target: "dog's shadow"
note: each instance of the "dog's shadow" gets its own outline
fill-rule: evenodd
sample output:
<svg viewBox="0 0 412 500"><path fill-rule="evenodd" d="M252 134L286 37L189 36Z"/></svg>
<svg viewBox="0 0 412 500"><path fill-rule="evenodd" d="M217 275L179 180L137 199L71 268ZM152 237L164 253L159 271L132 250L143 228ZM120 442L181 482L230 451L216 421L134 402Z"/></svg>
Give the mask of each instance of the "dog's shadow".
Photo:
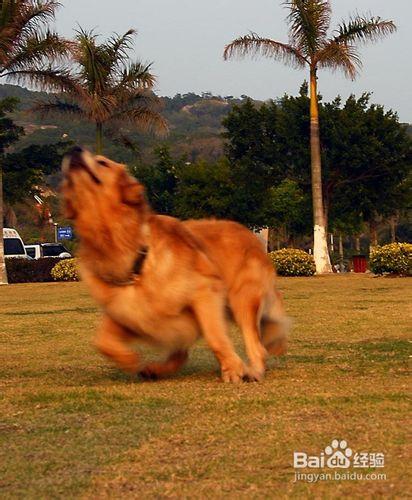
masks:
<svg viewBox="0 0 412 500"><path fill-rule="evenodd" d="M203 362L200 366L197 362L190 362L177 372L173 374L162 377L147 378L140 375L141 374L131 375L123 372L115 367L109 368L109 371L102 374L102 378L108 379L114 382L119 382L131 384L138 383L157 383L170 381L194 379L198 380L203 379L215 379L219 378L219 367L213 365L213 359L211 362L207 363L207 367Z"/></svg>

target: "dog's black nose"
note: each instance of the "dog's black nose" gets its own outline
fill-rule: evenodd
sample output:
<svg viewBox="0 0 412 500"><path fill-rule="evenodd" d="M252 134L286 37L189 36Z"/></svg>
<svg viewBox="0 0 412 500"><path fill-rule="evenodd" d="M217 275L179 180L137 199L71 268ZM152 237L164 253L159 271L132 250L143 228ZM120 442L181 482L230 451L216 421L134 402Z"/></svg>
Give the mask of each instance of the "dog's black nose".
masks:
<svg viewBox="0 0 412 500"><path fill-rule="evenodd" d="M80 156L83 152L84 151L82 147L77 146L71 149L71 150L67 152L67 155L71 157L76 157Z"/></svg>
<svg viewBox="0 0 412 500"><path fill-rule="evenodd" d="M69 170L81 168L83 167L83 161L82 154L86 151L82 148L78 146L68 151L65 155L63 161L62 167L63 171L67 174Z"/></svg>

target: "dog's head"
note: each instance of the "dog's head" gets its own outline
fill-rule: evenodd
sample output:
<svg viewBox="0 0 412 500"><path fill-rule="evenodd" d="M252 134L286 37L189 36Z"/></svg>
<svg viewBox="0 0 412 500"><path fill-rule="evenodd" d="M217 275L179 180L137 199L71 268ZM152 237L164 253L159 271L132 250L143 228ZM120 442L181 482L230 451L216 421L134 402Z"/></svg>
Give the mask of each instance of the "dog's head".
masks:
<svg viewBox="0 0 412 500"><path fill-rule="evenodd" d="M107 213L113 216L112 210L129 210L133 212L145 202L143 186L135 179L128 174L124 165L115 162L100 155L94 156L89 151L76 147L64 157L62 168L64 179L62 185L62 192L65 205L65 214L67 218L75 220L84 216L89 220L91 214L100 215Z"/></svg>
<svg viewBox="0 0 412 500"><path fill-rule="evenodd" d="M126 167L100 155L95 156L86 150L77 147L65 156L62 167L63 177L61 189L66 217L74 221L77 234L82 242L83 256L99 268L99 274L123 276L132 265L138 246L142 242L145 223L149 213L149 208L145 198L144 187L126 171Z"/></svg>

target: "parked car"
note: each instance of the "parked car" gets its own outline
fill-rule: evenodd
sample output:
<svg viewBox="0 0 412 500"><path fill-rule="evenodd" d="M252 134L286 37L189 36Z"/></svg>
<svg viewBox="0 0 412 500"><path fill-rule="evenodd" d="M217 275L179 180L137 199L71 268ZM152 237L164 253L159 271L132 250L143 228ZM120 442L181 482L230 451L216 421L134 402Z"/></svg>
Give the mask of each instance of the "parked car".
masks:
<svg viewBox="0 0 412 500"><path fill-rule="evenodd" d="M58 243L38 243L40 244L25 245L26 252L32 259L48 258L52 257L57 258L69 258L73 256L70 253L62 244Z"/></svg>
<svg viewBox="0 0 412 500"><path fill-rule="evenodd" d="M28 257L23 241L18 233L15 229L11 228L3 228L4 254L6 258L28 258Z"/></svg>

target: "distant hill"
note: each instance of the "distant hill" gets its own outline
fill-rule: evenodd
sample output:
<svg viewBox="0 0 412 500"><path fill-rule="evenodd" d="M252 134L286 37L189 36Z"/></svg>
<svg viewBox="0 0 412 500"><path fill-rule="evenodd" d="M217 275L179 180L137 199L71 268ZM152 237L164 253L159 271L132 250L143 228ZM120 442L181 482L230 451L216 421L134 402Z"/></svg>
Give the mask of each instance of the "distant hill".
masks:
<svg viewBox="0 0 412 500"><path fill-rule="evenodd" d="M47 92L42 92L32 91L22 87L16 85L4 84L0 86L0 100L9 97L15 97L19 99L21 105L21 109L26 109L30 107L35 100L40 99L47 98L48 96Z"/></svg>
<svg viewBox="0 0 412 500"><path fill-rule="evenodd" d="M173 154L178 156L185 155L189 161L195 161L199 158L212 160L220 157L223 151L222 129L221 122L234 104L241 103L247 96L237 99L232 96L215 96L210 93L204 93L200 95L193 93L178 94L173 97L162 97L163 107L163 113L170 126L170 133L167 138L161 139L139 133L127 126L124 130L126 136L138 147L139 155L146 160L150 158L153 150L157 145L168 144ZM0 85L0 99L7 97L17 97L20 101L19 110L14 117L17 123L25 127L26 135L19 143L20 149L32 143L39 144L45 144L57 142L65 138L75 143L93 148L95 135L94 127L73 117L51 116L43 119L28 112L35 102L47 99L49 95L44 92L33 91L14 85ZM105 146L105 153L120 161L130 163L136 160L137 152L125 146L125 141L112 131L106 129ZM412 136L412 125L408 125L408 131Z"/></svg>
<svg viewBox="0 0 412 500"><path fill-rule="evenodd" d="M163 113L170 126L170 133L166 139L160 140L152 136L137 133L129 127L125 127L124 132L138 147L141 156L147 160L155 146L168 143L175 155L185 155L189 161L194 161L201 157L207 159L217 159L223 152L222 130L221 122L234 104L242 102L247 96L237 99L230 96L215 96L209 93L199 95L192 93L175 95L174 97L162 97L163 107ZM20 100L19 109L14 118L16 122L25 128L26 136L18 143L21 148L33 143L40 144L53 143L65 138L82 145L93 147L95 134L93 126L73 117L51 116L44 118L32 114L29 110L37 101L48 99L48 94L44 92L36 92L14 85L0 85L0 99L8 97L16 97ZM121 161L132 162L136 157L136 152L125 146L125 142L110 130L106 130L105 147L105 152Z"/></svg>

